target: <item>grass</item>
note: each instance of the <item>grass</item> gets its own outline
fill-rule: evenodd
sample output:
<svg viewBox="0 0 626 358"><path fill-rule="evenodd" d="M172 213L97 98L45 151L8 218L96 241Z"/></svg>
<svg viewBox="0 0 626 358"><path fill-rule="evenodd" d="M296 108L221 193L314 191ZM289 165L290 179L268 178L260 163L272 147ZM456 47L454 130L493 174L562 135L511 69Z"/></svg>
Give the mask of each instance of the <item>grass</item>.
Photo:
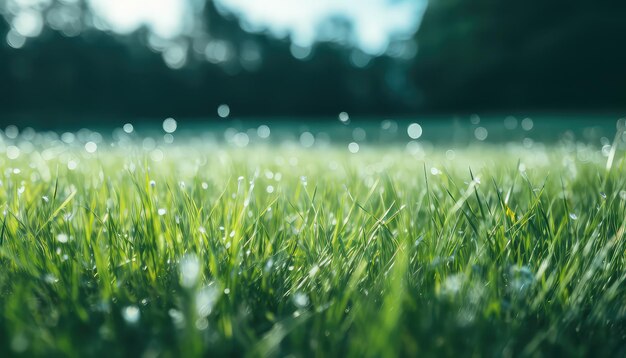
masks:
<svg viewBox="0 0 626 358"><path fill-rule="evenodd" d="M295 146L256 145L243 148L181 140L149 152L127 140L96 147L62 143L51 135L38 134L29 142L5 139L2 160L0 263L0 356L54 356L314 356L622 356L626 355L626 159L618 135L612 151L570 141L548 146L476 145L450 152L438 147L363 146L353 155L342 145L305 150Z"/></svg>

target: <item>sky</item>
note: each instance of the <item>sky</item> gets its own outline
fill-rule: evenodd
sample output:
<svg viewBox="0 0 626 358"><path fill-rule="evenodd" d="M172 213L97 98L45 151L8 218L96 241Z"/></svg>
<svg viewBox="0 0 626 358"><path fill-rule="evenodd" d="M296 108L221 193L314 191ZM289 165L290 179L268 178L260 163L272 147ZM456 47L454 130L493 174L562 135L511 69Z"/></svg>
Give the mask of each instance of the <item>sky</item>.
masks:
<svg viewBox="0 0 626 358"><path fill-rule="evenodd" d="M320 30L332 18L342 18L351 23L353 30L345 40L352 46L360 49L368 55L380 55L384 53L392 40L409 38L417 31L426 7L426 0L420 0L310 0L218 0L219 4L224 8L238 15L245 24L244 28L248 28L258 31L265 30L277 37L289 36L294 43L301 47L310 47L317 41L329 35ZM328 32L333 32L331 27Z"/></svg>
<svg viewBox="0 0 626 358"><path fill-rule="evenodd" d="M246 30L258 32L264 31L278 38L289 37L296 46L309 49L316 42L322 40L339 41L351 47L357 48L369 55L376 56L384 54L391 42L411 37L418 30L426 4L426 0L214 0L220 11L237 15ZM174 0L89 0L91 7L104 26L118 33L129 33L145 25L157 36L168 39L187 33L192 30L195 12L201 8L201 1L195 0L186 1ZM339 32L329 20L334 18L345 20L352 24L352 30L343 36L336 36Z"/></svg>
<svg viewBox="0 0 626 358"><path fill-rule="evenodd" d="M189 1L173 0L88 0L94 14L104 23L100 25L108 27L116 32L123 34L130 33L145 25L155 34L163 38L172 38L185 33L189 25L189 20L193 21L193 9Z"/></svg>

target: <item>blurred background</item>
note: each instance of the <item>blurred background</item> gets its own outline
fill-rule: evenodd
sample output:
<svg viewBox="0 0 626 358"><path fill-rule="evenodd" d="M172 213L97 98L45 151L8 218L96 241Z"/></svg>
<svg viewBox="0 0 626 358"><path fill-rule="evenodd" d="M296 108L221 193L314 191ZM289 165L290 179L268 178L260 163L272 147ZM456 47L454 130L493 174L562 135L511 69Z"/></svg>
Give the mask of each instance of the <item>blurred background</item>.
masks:
<svg viewBox="0 0 626 358"><path fill-rule="evenodd" d="M130 120L161 122L169 116L199 121L224 117L308 118L312 121L336 120L340 111L365 118L484 114L528 115L537 113L580 114L602 114L612 119L626 108L626 2L617 0L580 1L550 0L509 1L481 0L0 0L0 122L43 128L76 124L120 124Z"/></svg>

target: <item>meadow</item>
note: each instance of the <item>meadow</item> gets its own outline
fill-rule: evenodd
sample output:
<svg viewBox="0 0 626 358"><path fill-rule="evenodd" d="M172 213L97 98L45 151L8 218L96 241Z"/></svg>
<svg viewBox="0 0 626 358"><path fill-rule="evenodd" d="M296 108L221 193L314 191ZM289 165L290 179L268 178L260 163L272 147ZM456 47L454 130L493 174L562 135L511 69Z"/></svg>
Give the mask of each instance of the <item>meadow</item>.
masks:
<svg viewBox="0 0 626 358"><path fill-rule="evenodd" d="M333 143L318 146L308 142L257 143L233 134L235 144L176 136L141 139L129 127L112 140L92 131L59 134L28 131L4 134L0 146L0 205L0 356L132 356L141 357L250 356L383 357L406 356L458 357L569 356L626 356L626 139L621 130L607 143L588 143L568 137L549 144L515 141L497 144L478 141L454 148L415 141L402 144Z"/></svg>

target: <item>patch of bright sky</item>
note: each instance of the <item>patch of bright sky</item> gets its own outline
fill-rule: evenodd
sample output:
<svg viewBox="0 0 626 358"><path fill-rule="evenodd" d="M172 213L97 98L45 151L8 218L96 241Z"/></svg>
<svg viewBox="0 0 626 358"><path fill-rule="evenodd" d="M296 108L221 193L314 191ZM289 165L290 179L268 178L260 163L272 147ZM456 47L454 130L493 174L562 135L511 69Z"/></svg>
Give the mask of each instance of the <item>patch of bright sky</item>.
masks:
<svg viewBox="0 0 626 358"><path fill-rule="evenodd" d="M133 32L142 26L148 27L152 33L162 38L172 38L183 34L186 30L191 21L193 11L190 1L176 0L88 0L92 10L99 19L104 22L105 26L118 33L125 34Z"/></svg>
<svg viewBox="0 0 626 358"><path fill-rule="evenodd" d="M215 0L217 5L222 9L236 14L250 28L256 31L268 30L269 33L277 37L289 36L296 46L311 47L315 42L320 40L320 27L330 18L342 18L352 25L352 30L344 41L370 55L378 55L383 54L392 40L409 38L418 30L428 0ZM164 38L172 38L184 33L187 25L193 21L192 15L194 1L170 0L88 0L91 6L97 16L113 30L119 33L130 33L145 24L154 34Z"/></svg>
<svg viewBox="0 0 626 358"><path fill-rule="evenodd" d="M331 37L335 35L340 37L330 39L357 48L369 55L382 55L392 41L410 38L418 30L428 0L213 0L220 10L232 13L239 17L246 29L253 31L265 31L278 38L289 36L294 45L304 48L310 48L315 42L329 39L320 29L331 19L341 19L350 25L350 30L342 36L331 29ZM163 39L172 39L182 35L189 35L193 29L196 13L202 9L206 0L86 0L95 17L97 27L111 30L121 34L127 34L145 26L155 35ZM41 31L42 19L41 14L34 10L50 0L14 0L9 3L15 15L13 27L22 37L36 37ZM64 0L65 3L72 3L76 0Z"/></svg>
<svg viewBox="0 0 626 358"><path fill-rule="evenodd" d="M276 37L290 36L291 40L298 46L309 47L319 40L319 28L330 18L343 18L352 25L352 31L346 40L351 45L359 48L364 52L371 55L379 55L384 53L390 43L396 39L405 39L411 36L417 31L427 4L427 0L215 0L221 7L238 15L248 26L257 31L267 30Z"/></svg>

